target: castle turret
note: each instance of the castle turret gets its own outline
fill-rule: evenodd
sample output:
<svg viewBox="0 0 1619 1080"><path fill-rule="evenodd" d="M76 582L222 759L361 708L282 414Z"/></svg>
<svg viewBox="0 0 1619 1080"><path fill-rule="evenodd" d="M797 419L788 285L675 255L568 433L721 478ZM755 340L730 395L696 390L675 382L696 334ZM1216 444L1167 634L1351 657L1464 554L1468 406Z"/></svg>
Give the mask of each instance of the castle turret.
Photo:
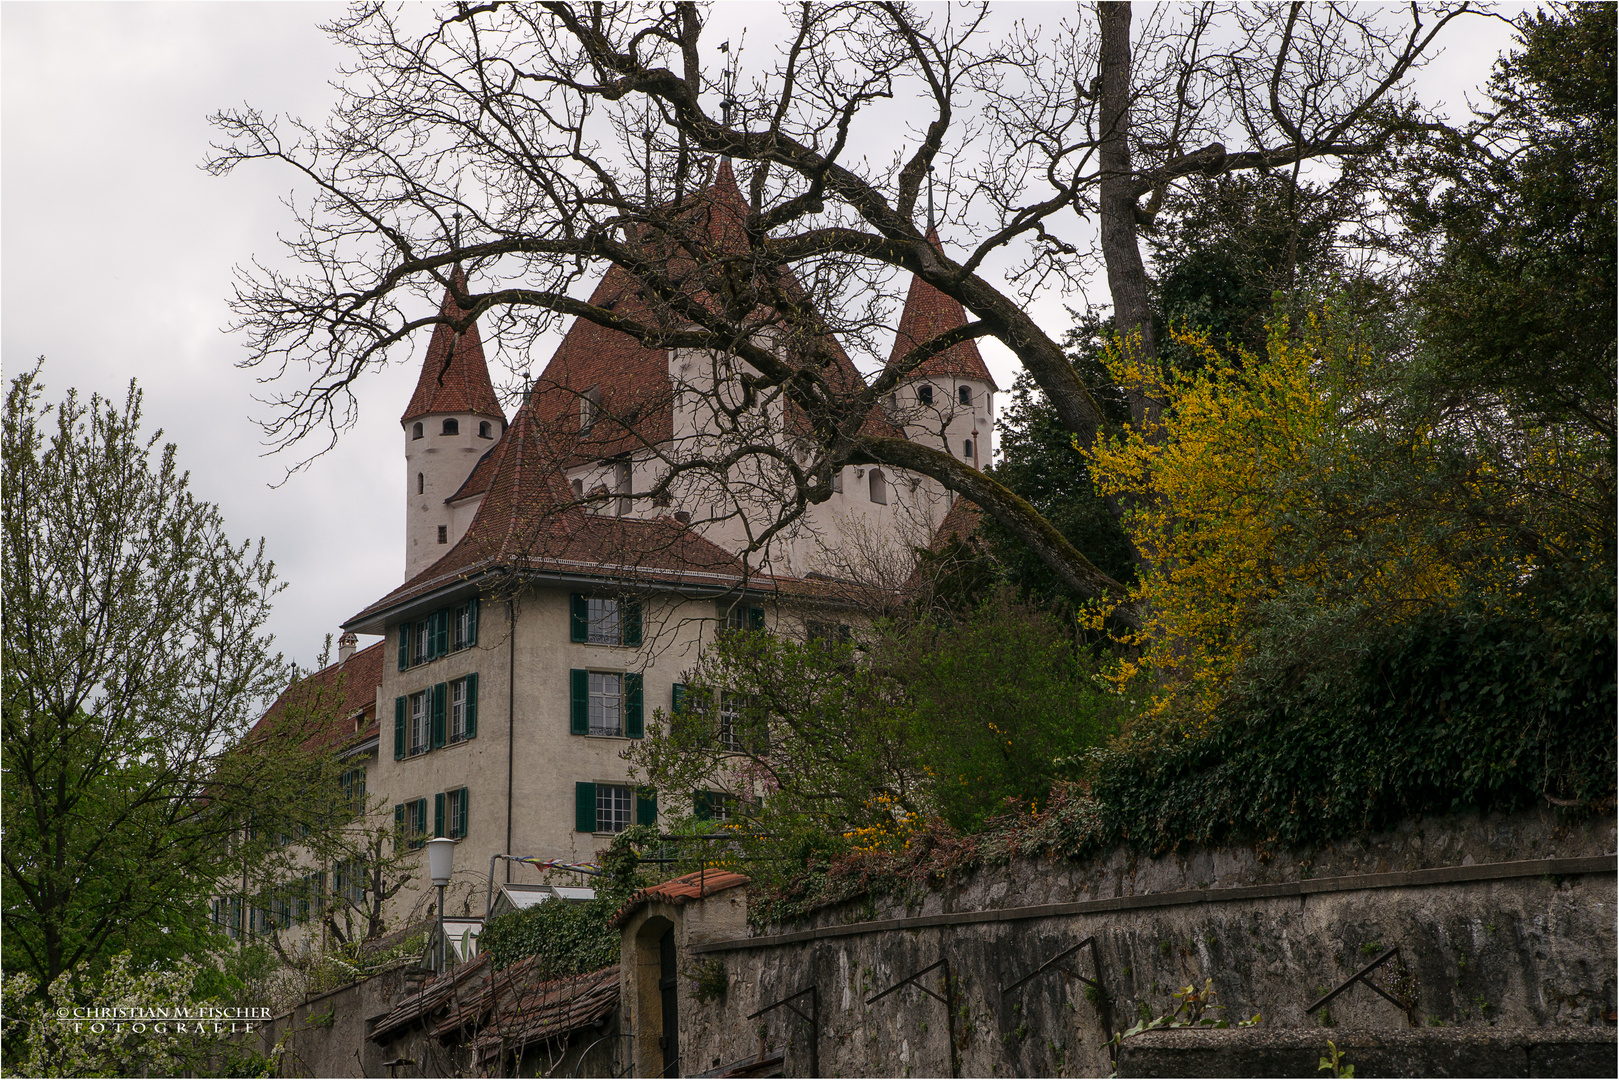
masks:
<svg viewBox="0 0 1619 1080"><path fill-rule="evenodd" d="M404 429L407 472L406 523L406 580L413 577L445 554L464 532L476 507L454 507L446 501L461 488L479 461L503 434L507 421L492 386L476 322L459 333L442 322L434 328L415 392L401 420ZM452 290L447 288L440 313L457 320L466 314L456 303ZM453 279L455 288L466 291L466 275L458 268Z"/></svg>
<svg viewBox="0 0 1619 1080"><path fill-rule="evenodd" d="M972 340L964 341L927 358L904 375L893 397L890 412L911 440L940 448L978 469L989 465L994 416L993 395L998 389ZM912 351L944 333L968 324L962 304L915 276L912 281L889 361L890 365L901 364ZM927 238L938 249L937 233L930 227Z"/></svg>

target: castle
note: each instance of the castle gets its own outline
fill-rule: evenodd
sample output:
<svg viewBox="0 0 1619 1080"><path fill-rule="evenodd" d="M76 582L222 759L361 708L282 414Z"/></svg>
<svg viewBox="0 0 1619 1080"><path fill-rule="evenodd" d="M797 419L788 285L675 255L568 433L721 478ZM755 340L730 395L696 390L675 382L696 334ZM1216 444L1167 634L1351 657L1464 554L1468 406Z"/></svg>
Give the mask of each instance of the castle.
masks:
<svg viewBox="0 0 1619 1080"><path fill-rule="evenodd" d="M630 823L655 823L668 808L634 785L621 752L672 706L705 643L730 626L801 636L860 618L844 568L850 547L890 546L907 554L935 537L952 505L950 495L936 480L884 467L845 467L830 476L831 496L784 513L785 467L803 457L794 408L779 396L743 405L741 360L701 350L650 347L625 334L579 319L508 419L493 388L476 323L435 325L414 394L401 420L407 484L404 583L345 621L337 663L311 679L345 679L343 727L353 770L414 846L434 834L458 839L455 886L445 911L483 915L487 882L539 882L541 871L496 856L584 862ZM971 340L924 360L863 422L882 432L928 443L976 466L988 462L996 386ZM896 330L893 359L967 321L961 305L916 279ZM722 249L748 210L727 160L693 203L707 241ZM594 289L593 306L656 319L637 278L613 265ZM866 385L835 339L817 342L833 358L828 377ZM408 911L429 888L419 893L397 897L395 911ZM441 314L466 319L447 289ZM737 455L736 448L762 445L778 454ZM360 651L356 635L380 635L383 640Z"/></svg>

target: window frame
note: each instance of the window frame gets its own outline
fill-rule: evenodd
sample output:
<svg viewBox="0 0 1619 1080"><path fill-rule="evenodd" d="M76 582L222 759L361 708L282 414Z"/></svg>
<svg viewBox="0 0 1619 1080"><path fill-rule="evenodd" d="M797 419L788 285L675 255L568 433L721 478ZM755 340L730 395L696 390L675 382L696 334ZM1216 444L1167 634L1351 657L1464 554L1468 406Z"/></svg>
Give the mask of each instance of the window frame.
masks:
<svg viewBox="0 0 1619 1080"><path fill-rule="evenodd" d="M618 835L634 824L636 792L633 786L626 784L611 784L598 782L595 786L597 804L596 835ZM611 827L617 822L618 806L618 793L622 793L624 801L622 805L623 821L617 828ZM608 796L610 800L609 805L605 808L608 816L604 818L604 796Z"/></svg>
<svg viewBox="0 0 1619 1080"><path fill-rule="evenodd" d="M587 709L588 736L595 737L624 738L626 730L626 681L624 672L603 671L588 668ZM610 700L616 710L617 724L615 730L609 730L605 720ZM608 691L604 686L607 679L616 680L616 690ZM603 687L598 691L598 680L603 680ZM598 724L598 714L605 719ZM602 703L598 709L598 699Z"/></svg>
<svg viewBox="0 0 1619 1080"><path fill-rule="evenodd" d="M963 384L958 386L957 396L959 404L967 407L971 407L973 403L972 396L972 390L970 386Z"/></svg>
<svg viewBox="0 0 1619 1080"><path fill-rule="evenodd" d="M431 749L432 733L431 704L432 690L430 687L406 695L407 749L407 758L426 753Z"/></svg>

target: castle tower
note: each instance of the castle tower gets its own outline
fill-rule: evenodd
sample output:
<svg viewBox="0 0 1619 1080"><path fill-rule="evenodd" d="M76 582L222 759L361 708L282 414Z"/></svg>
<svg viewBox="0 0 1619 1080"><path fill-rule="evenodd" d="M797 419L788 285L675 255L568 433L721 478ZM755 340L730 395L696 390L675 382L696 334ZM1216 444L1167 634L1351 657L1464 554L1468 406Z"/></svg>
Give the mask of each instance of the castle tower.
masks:
<svg viewBox="0 0 1619 1080"><path fill-rule="evenodd" d="M443 323L435 325L415 392L401 420L404 433L407 474L406 517L406 581L443 556L465 531L476 507L453 506L448 502L505 431L506 420L491 383L476 323L459 333ZM440 313L459 318L465 314L447 288ZM466 291L466 275L458 268L453 279L457 288Z"/></svg>
<svg viewBox="0 0 1619 1080"><path fill-rule="evenodd" d="M946 451L977 469L989 466L994 417L993 396L998 389L971 339L928 358L903 377L891 400L890 414L911 440ZM889 361L890 365L900 363L910 351L942 334L968 323L962 305L918 278L913 278ZM926 239L938 250L939 238L931 226Z"/></svg>

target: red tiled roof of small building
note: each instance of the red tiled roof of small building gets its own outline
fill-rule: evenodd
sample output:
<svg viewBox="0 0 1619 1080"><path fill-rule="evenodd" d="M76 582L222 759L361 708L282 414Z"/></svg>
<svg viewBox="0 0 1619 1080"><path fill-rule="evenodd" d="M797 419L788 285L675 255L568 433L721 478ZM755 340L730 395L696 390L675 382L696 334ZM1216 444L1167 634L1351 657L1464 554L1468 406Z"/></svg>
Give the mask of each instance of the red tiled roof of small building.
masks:
<svg viewBox="0 0 1619 1080"><path fill-rule="evenodd" d="M334 664L308 675L289 686L251 728L245 741L249 745L278 733L296 736L305 750L315 751L341 747L348 743L362 741L381 731L374 710L376 692L381 681L384 642L380 641L353 654L347 661ZM356 730L354 719L369 709L372 714L362 730ZM278 730L283 723L298 726L284 731Z"/></svg>
<svg viewBox="0 0 1619 1080"><path fill-rule="evenodd" d="M471 413L505 420L505 415L492 386L478 328L475 320L460 334L446 323L438 323L434 327L417 386L400 422L408 422L431 413ZM457 319L464 318L467 312L456 303L452 289L447 288L441 306L441 316ZM465 293L467 281L464 271L457 267L451 278L455 286Z"/></svg>
<svg viewBox="0 0 1619 1080"><path fill-rule="evenodd" d="M932 340L941 334L967 325L966 313L960 302L941 292L918 277L913 278L888 363L896 364L913 349ZM906 379L948 376L966 377L988 383L992 389L998 389L980 355L975 342L968 340L929 357L906 375ZM936 231L930 228L926 239L938 249L939 241Z"/></svg>
<svg viewBox="0 0 1619 1080"><path fill-rule="evenodd" d="M750 879L746 876L732 871L713 869L702 869L638 891L610 918L611 926L622 926L633 912L645 903L661 902L679 906L691 900L704 898L749 883Z"/></svg>

